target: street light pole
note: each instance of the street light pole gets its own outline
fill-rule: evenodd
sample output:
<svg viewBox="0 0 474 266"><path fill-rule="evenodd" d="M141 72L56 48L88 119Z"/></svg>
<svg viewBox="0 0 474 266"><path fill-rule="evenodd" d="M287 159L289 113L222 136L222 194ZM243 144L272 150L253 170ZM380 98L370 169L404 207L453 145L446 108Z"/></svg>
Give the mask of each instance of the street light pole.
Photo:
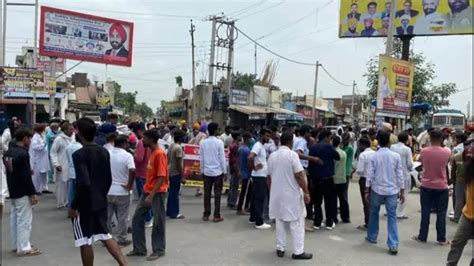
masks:
<svg viewBox="0 0 474 266"><path fill-rule="evenodd" d="M389 26L387 34L386 54L387 56L391 56L393 48L393 44L394 36L393 31L394 33L394 21L396 6L396 0L391 0L391 4L389 22Z"/></svg>

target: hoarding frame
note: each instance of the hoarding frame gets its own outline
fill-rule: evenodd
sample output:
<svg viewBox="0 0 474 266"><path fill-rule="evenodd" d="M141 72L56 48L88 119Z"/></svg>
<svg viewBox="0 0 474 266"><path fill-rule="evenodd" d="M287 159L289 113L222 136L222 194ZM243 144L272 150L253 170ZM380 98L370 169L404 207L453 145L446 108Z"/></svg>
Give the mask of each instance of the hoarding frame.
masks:
<svg viewBox="0 0 474 266"><path fill-rule="evenodd" d="M133 43L134 23L100 16L93 15L67 10L46 6L41 6L40 19L40 27L39 50L39 54L42 56L48 56L54 58L61 58L82 61L106 64L107 65L115 65L126 66L130 67L132 64L133 47ZM48 12L56 13L83 18L91 20L96 20L111 23L119 23L123 25L127 25L130 29L127 37L129 42L128 51L128 56L126 61L106 61L100 58L96 58L66 53L59 52L45 51L44 47L45 29L45 14Z"/></svg>

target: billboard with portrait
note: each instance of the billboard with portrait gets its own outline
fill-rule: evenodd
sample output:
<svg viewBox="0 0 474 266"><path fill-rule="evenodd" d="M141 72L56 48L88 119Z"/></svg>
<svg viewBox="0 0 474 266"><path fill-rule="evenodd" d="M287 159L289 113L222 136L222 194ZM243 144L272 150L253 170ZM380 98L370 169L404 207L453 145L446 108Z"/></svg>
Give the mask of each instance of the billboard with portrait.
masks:
<svg viewBox="0 0 474 266"><path fill-rule="evenodd" d="M133 23L107 18L95 16L71 11L42 6L41 11L40 38L39 53L43 56L72 59L107 64L127 66L131 66L132 60L133 28Z"/></svg>
<svg viewBox="0 0 474 266"><path fill-rule="evenodd" d="M409 115L413 84L414 72L414 66L412 62L397 59L384 55L380 55L379 60L379 72L377 96L377 115L390 117L403 118L407 115Z"/></svg>
<svg viewBox="0 0 474 266"><path fill-rule="evenodd" d="M473 34L473 14L474 0L397 0L394 22L395 24L393 31L394 35L402 36L407 35L423 36L444 35ZM341 38L362 37L382 37L387 35L391 8L391 0L341 0L340 14L339 18L340 22L339 35Z"/></svg>

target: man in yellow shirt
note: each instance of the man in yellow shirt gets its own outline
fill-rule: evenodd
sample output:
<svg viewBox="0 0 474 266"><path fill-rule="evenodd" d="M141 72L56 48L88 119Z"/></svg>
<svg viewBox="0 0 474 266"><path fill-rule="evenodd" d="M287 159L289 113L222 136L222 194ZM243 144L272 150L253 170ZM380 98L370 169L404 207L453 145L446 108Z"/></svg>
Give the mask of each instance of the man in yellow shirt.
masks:
<svg viewBox="0 0 474 266"><path fill-rule="evenodd" d="M463 250L469 239L474 239L474 138L469 145L466 145L463 153L463 157L465 166L465 178L467 186L466 197L466 204L463 209L462 215L458 224L457 230L451 244L451 249L447 258L447 265L457 265L461 257ZM470 265L474 265L474 258L472 258L470 264Z"/></svg>

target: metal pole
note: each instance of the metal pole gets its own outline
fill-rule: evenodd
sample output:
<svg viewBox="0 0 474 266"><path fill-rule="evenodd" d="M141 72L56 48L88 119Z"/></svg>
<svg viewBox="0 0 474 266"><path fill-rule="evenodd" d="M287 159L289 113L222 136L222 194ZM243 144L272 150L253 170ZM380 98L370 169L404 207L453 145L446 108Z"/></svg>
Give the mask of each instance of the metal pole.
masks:
<svg viewBox="0 0 474 266"><path fill-rule="evenodd" d="M316 101L317 95L318 79L319 65L320 67L319 61L316 62L315 77L313 98L312 111L312 116L315 126L316 124L316 119L315 115L316 111Z"/></svg>
<svg viewBox="0 0 474 266"><path fill-rule="evenodd" d="M387 56L391 56L393 48L393 42L394 36L393 38L394 26L394 21L396 6L396 0L391 0L391 5L389 22L389 26L387 36L387 42L385 55L386 54Z"/></svg>
<svg viewBox="0 0 474 266"><path fill-rule="evenodd" d="M35 7L34 26L34 37L33 56L33 66L31 67L36 68L37 66L37 61L38 57L37 53L37 49L38 21L38 11L39 5L38 0L35 0ZM37 99L36 96L36 92L33 92L33 123L36 123Z"/></svg>
<svg viewBox="0 0 474 266"><path fill-rule="evenodd" d="M228 61L227 76L227 90L228 94L230 94L232 85L232 68L233 64L234 42L233 37L234 39L234 22L232 22L228 24L230 28L229 41Z"/></svg>
<svg viewBox="0 0 474 266"><path fill-rule="evenodd" d="M215 51L215 47L216 31L216 27L217 19L218 18L214 17L212 19L212 27L211 46L210 56L209 73L209 80L208 80L211 87L212 89L212 86L214 78L214 71Z"/></svg>
<svg viewBox="0 0 474 266"><path fill-rule="evenodd" d="M255 48L254 53L255 69L254 73L256 78L257 76L257 45L255 42L254 46L254 50Z"/></svg>
<svg viewBox="0 0 474 266"><path fill-rule="evenodd" d="M6 26L7 6L7 0L2 0L1 7L2 5L2 9L0 12L0 21L2 24L0 28L1 28L1 36L2 40L1 41L0 62L1 66L5 66L6 64L6 58L5 60L6 52ZM2 88L0 91L0 99L4 99L4 92Z"/></svg>
<svg viewBox="0 0 474 266"><path fill-rule="evenodd" d="M55 108L54 109L55 101L55 96L56 92L55 91L52 93L50 93L49 100L49 115L50 119L52 119L54 118L54 114ZM56 74L56 59L55 57L51 57L51 68L50 73L51 71L51 77L53 77L54 78Z"/></svg>
<svg viewBox="0 0 474 266"><path fill-rule="evenodd" d="M190 32L191 36L192 52L192 94L193 96L191 104L191 116L188 122L191 126L193 123L194 117L196 113L196 104L195 106L196 100L196 96L195 77L195 52L194 37L195 27L190 19L191 23L191 27Z"/></svg>
<svg viewBox="0 0 474 266"><path fill-rule="evenodd" d="M352 122L351 122L355 127L355 117L354 113L355 91L356 83L354 80L353 82L352 96L351 103L351 118Z"/></svg>

